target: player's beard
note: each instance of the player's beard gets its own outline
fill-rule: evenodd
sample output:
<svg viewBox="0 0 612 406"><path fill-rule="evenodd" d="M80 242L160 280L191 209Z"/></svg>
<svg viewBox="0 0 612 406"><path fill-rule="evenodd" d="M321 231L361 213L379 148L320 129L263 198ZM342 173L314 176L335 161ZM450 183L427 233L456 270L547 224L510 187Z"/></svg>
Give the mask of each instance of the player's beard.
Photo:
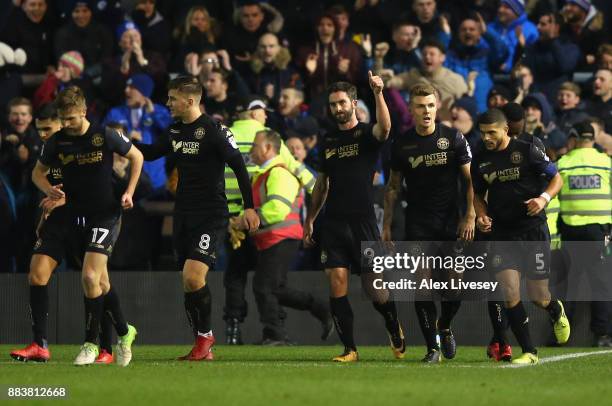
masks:
<svg viewBox="0 0 612 406"><path fill-rule="evenodd" d="M84 124L84 120L81 120L80 124L77 127L76 125L73 127L67 127L66 129L66 133L69 135L75 136L76 135L80 135L82 131Z"/></svg>
<svg viewBox="0 0 612 406"><path fill-rule="evenodd" d="M349 122L354 112L354 108L353 109L352 106L350 110L336 113L334 116L335 121L339 124L345 124Z"/></svg>

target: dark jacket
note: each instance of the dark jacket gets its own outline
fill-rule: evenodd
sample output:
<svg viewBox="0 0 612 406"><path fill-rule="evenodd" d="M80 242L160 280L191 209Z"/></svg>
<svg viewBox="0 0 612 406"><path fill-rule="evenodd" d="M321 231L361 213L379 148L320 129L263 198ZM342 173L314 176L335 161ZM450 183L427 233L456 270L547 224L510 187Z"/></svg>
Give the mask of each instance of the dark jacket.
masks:
<svg viewBox="0 0 612 406"><path fill-rule="evenodd" d="M572 75L580 59L580 50L576 45L565 38L560 37L552 40L539 40L527 47L523 63L530 68L534 76L534 81L538 84L538 88L545 94L551 103L555 100L558 88L562 82L571 80Z"/></svg>
<svg viewBox="0 0 612 406"><path fill-rule="evenodd" d="M277 104L282 89L289 86L294 87L301 87L301 82L299 73L290 65L291 55L287 48L282 47L272 63L267 64L257 56L251 61L251 69L245 77L253 93L261 95L267 95L266 89L269 85L273 85L273 104Z"/></svg>
<svg viewBox="0 0 612 406"><path fill-rule="evenodd" d="M132 12L132 19L138 27L141 33L143 45L143 49L145 49L165 55L170 51L171 45L171 37L170 28L167 22L161 14L157 10L150 18L146 18L144 14L141 10L136 10Z"/></svg>
<svg viewBox="0 0 612 406"><path fill-rule="evenodd" d="M5 42L13 48L23 48L27 55L27 61L22 70L23 73L45 73L48 66L55 65L55 60L53 59L52 46L53 27L48 12L39 24L32 22L20 8L13 8L7 23L3 31L0 35L0 41Z"/></svg>
<svg viewBox="0 0 612 406"><path fill-rule="evenodd" d="M113 48L113 38L112 34L108 28L94 21L91 22L87 27L81 28L77 26L71 21L59 29L56 34L54 40L54 44L55 60L59 59L64 52L73 51L78 51L83 57L86 67L98 64L103 60L112 56Z"/></svg>

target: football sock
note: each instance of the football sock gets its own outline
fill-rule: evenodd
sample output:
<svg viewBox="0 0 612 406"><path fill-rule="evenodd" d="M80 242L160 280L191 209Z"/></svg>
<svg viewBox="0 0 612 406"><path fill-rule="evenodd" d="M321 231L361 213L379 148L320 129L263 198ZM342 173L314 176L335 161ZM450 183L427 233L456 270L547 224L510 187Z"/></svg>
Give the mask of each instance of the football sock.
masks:
<svg viewBox="0 0 612 406"><path fill-rule="evenodd" d="M46 285L42 286L30 286L29 290L30 292L30 310L32 322L32 329L34 337L34 341L40 346L47 349L47 326L49 303L48 289Z"/></svg>
<svg viewBox="0 0 612 406"><path fill-rule="evenodd" d="M415 308L422 333L425 339L428 351L434 350L439 350L439 346L437 342L436 322L437 316L437 310L434 302L430 300L426 301L415 301Z"/></svg>
<svg viewBox="0 0 612 406"><path fill-rule="evenodd" d="M503 302L495 301L488 301L487 304L488 312L491 323L494 333L494 341L500 343L498 344L503 345L507 343L506 331L508 327L508 321L505 308Z"/></svg>
<svg viewBox="0 0 612 406"><path fill-rule="evenodd" d="M192 292L185 292L185 307L195 336L197 336L199 332L206 333L211 330L211 294L208 285L206 285L199 290Z"/></svg>
<svg viewBox="0 0 612 406"><path fill-rule="evenodd" d="M388 302L382 303L372 302L374 307L383 317L385 321L385 326L387 330L390 334L395 334L399 333L399 323L398 319L396 306L394 301L389 300Z"/></svg>
<svg viewBox="0 0 612 406"><path fill-rule="evenodd" d="M104 302L103 295L101 295L96 298L90 298L84 297L85 309L85 342L97 343L98 334L99 332L99 324L102 317L104 306Z"/></svg>
<svg viewBox="0 0 612 406"><path fill-rule="evenodd" d="M443 330L450 329L452 321L457 313L461 305L461 301L457 300L450 301L448 300L441 300L441 315L438 321L438 329Z"/></svg>
<svg viewBox="0 0 612 406"><path fill-rule="evenodd" d="M354 315L347 295L339 298L330 298L330 306L331 312L336 329L341 341L344 345L346 350L356 351L356 347L354 342L353 329L353 325Z"/></svg>
<svg viewBox="0 0 612 406"><path fill-rule="evenodd" d="M551 297L549 305L544 309L549 313L551 319L556 322L559 318L561 314L561 306L558 301L558 300L552 297Z"/></svg>
<svg viewBox="0 0 612 406"><path fill-rule="evenodd" d="M110 354L112 354L112 340L113 336L112 333L113 325L111 316L108 310L105 309L100 324L100 349L105 350Z"/></svg>
<svg viewBox="0 0 612 406"><path fill-rule="evenodd" d="M536 350L532 343L529 330L529 319L521 301L517 305L511 308L507 308L507 312L511 328L524 353L528 352L536 354Z"/></svg>
<svg viewBox="0 0 612 406"><path fill-rule="evenodd" d="M114 288L113 289L112 285L109 291L104 297L104 309L106 313L108 313L111 318L111 321L114 326L118 336L123 336L128 333L128 327L120 307L119 298Z"/></svg>

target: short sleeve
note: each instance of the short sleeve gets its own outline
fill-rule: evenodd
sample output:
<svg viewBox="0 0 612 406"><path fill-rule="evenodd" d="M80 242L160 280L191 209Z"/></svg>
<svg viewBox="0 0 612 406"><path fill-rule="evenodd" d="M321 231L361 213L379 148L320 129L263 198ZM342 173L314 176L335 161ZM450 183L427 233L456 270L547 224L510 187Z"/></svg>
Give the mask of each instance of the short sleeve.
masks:
<svg viewBox="0 0 612 406"><path fill-rule="evenodd" d="M320 169L321 172L325 173L329 173L329 167L325 152L327 148L327 143L324 137L323 139L317 150L317 154L319 155Z"/></svg>
<svg viewBox="0 0 612 406"><path fill-rule="evenodd" d="M381 141L375 137L373 133L374 125L375 124L368 124L363 126L364 131L364 135L363 139L365 143L376 148L380 148L384 144L386 140L382 141Z"/></svg>
<svg viewBox="0 0 612 406"><path fill-rule="evenodd" d="M45 142L42 147L40 155L38 159L44 165L48 167L52 166L56 162L57 158L56 145L56 138L57 137L53 136Z"/></svg>
<svg viewBox="0 0 612 406"><path fill-rule="evenodd" d="M550 179L557 173L557 169L554 163L553 164L543 150L539 148L533 143L529 145L529 165L536 175L546 175L546 177Z"/></svg>
<svg viewBox="0 0 612 406"><path fill-rule="evenodd" d="M105 139L107 147L110 151L115 152L123 156L124 156L128 153L132 146L132 142L122 133L114 129L110 128L106 128L105 133Z"/></svg>
<svg viewBox="0 0 612 406"><path fill-rule="evenodd" d="M454 144L455 148L455 155L458 166L462 166L472 161L472 154L470 146L465 137L460 131L456 131Z"/></svg>
<svg viewBox="0 0 612 406"><path fill-rule="evenodd" d="M216 147L218 151L226 162L232 156L240 153L238 146L236 142L233 134L230 129L226 126L218 122L214 124L213 140Z"/></svg>

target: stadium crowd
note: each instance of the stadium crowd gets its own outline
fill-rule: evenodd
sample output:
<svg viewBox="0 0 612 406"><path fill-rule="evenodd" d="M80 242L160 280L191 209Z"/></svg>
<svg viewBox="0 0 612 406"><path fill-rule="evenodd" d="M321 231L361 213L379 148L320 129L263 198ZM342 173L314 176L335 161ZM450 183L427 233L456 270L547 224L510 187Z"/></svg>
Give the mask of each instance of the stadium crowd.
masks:
<svg viewBox="0 0 612 406"><path fill-rule="evenodd" d="M391 141L415 126L407 105L410 89L416 84L433 84L438 94L438 120L464 134L473 152L481 148L477 116L491 108L504 108L509 121L524 121L525 131L542 142L549 158L555 162L570 150L572 127L587 120L594 127L596 148L612 156L612 51L611 30L612 3L606 0L320 0L221 1L201 0L11 0L0 7L0 111L6 112L0 119L0 241L0 272L28 272L29 260L35 242L41 195L29 178L44 145L34 124L39 110L54 99L61 90L76 84L85 94L89 121L118 130L134 141L151 145L173 123L166 105L168 80L181 74L196 77L204 89L201 110L227 126L236 134L268 127L279 133L292 156L314 176L321 167L319 145L335 122L329 118L326 88L336 81L355 83L359 91L357 115L360 122L374 122L374 100L368 84L368 70L383 78L391 119ZM161 159L145 163L135 196L135 208L124 215L122 231L110 261L110 270L168 270L160 257L164 215L168 215L178 182L174 161ZM373 182L381 189L390 175L391 142L385 143ZM313 269L322 268L316 248L300 250L292 268ZM113 167L117 183L126 181L128 162L117 155ZM379 198L379 222L382 226L382 202ZM228 204L234 203L228 187ZM216 270L225 268L222 259ZM228 238L239 239L234 231Z"/></svg>

